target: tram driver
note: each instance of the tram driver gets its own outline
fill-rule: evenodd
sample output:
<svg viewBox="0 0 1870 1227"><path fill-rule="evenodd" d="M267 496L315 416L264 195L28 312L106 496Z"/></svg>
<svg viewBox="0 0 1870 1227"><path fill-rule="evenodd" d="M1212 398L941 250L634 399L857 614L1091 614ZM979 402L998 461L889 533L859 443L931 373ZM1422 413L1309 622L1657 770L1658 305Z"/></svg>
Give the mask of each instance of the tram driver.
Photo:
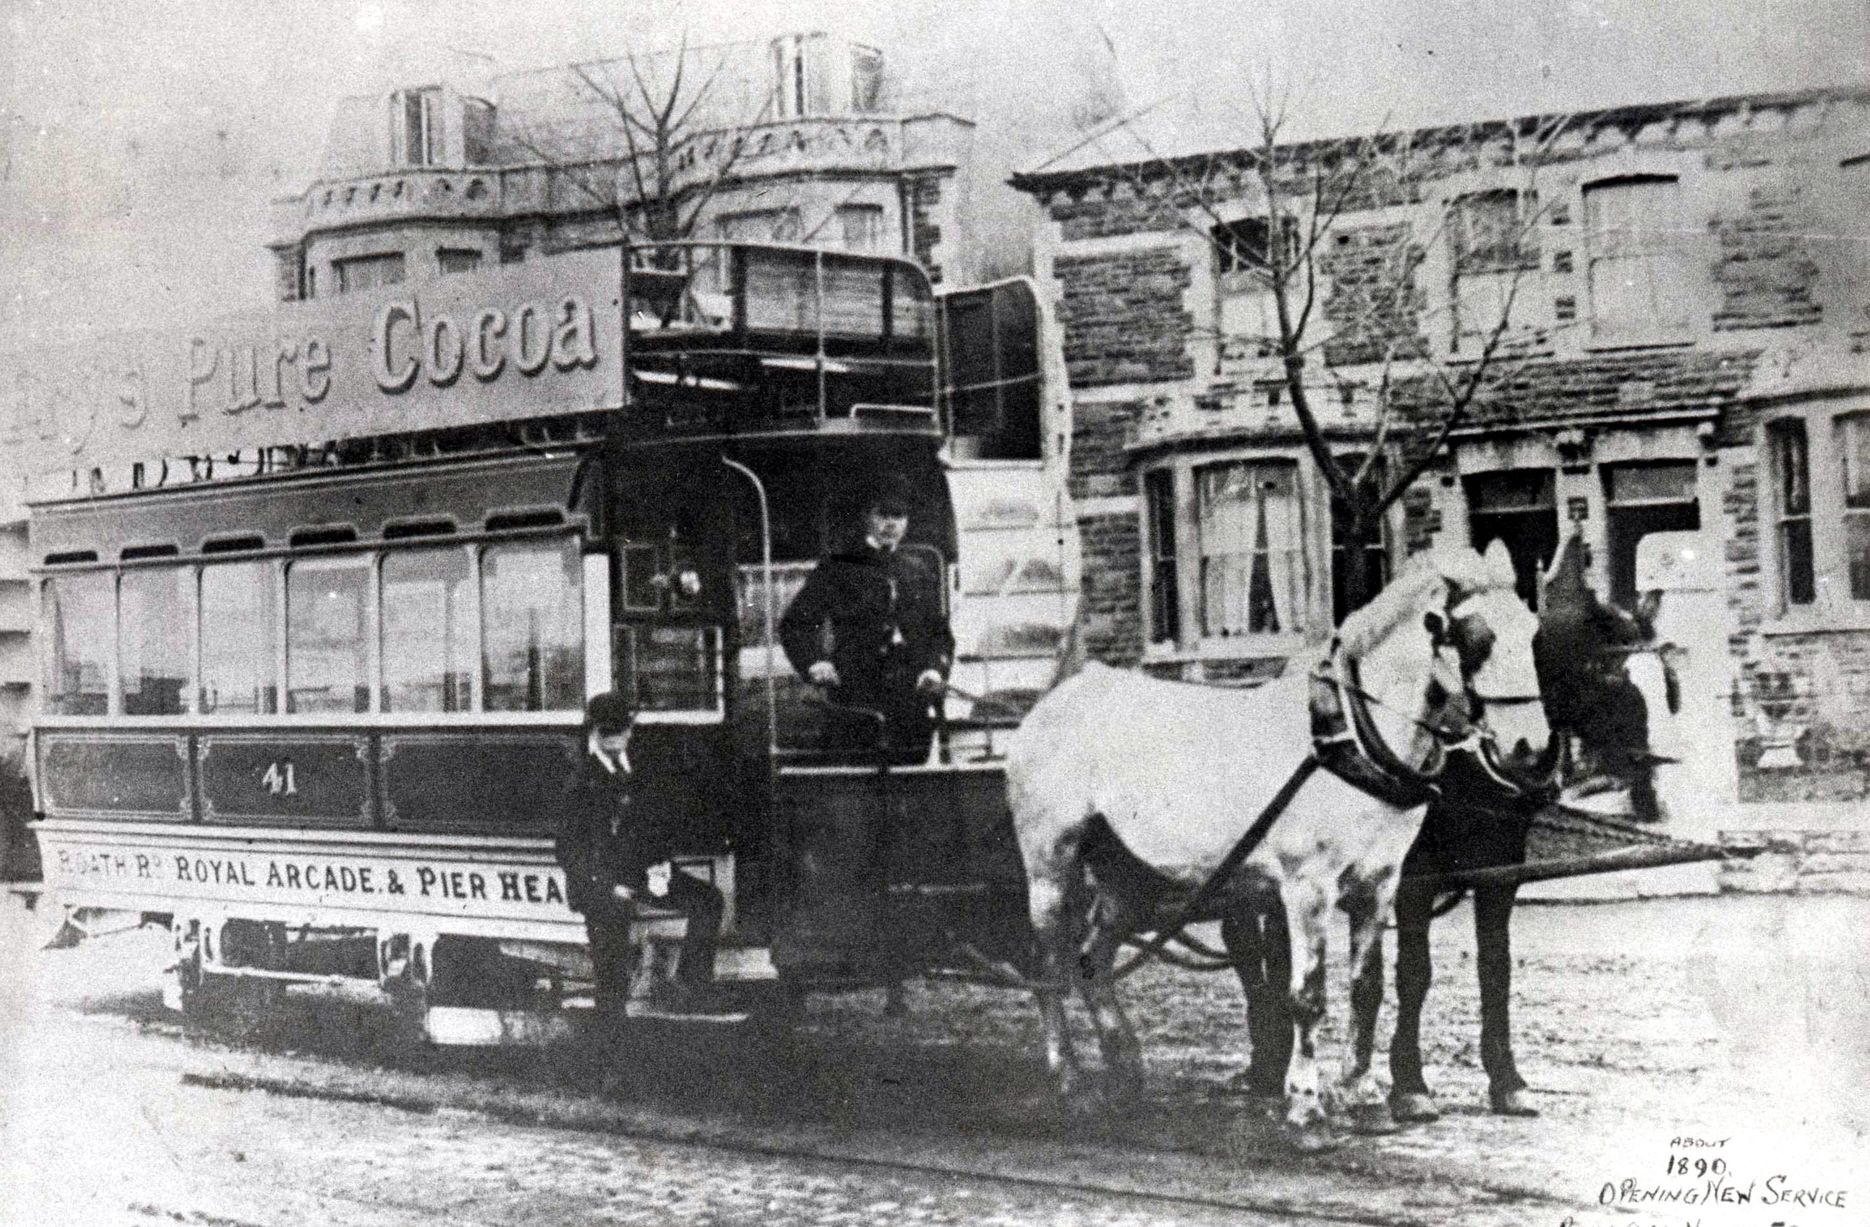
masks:
<svg viewBox="0 0 1870 1227"><path fill-rule="evenodd" d="M648 781L634 771L627 752L636 720L635 706L623 695L606 692L589 700L584 727L587 753L564 796L563 826L555 849L566 875L568 906L584 915L593 965L595 1022L601 1035L621 1021L630 992L632 952L630 929L639 907L665 908L685 914L687 921L673 984L657 986L650 1003L667 1013L718 1014L730 1011L713 982L715 952L725 907L723 894L715 885L667 865L682 835Z"/></svg>
<svg viewBox="0 0 1870 1227"><path fill-rule="evenodd" d="M896 763L920 762L928 755L933 727L931 708L941 698L955 645L943 605L939 570L918 552L901 548L909 529L911 502L907 484L893 476L876 485L862 506L859 541L820 560L783 616L779 630L782 646L793 667L840 708L828 727L829 750L871 762L879 751Z"/></svg>

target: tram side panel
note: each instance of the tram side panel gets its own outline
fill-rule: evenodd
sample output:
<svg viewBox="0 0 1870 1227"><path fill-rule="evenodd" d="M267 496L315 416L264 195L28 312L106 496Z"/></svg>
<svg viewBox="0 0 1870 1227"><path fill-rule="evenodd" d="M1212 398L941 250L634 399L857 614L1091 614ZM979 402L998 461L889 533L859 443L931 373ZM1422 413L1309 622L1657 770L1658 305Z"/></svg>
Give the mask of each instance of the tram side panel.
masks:
<svg viewBox="0 0 1870 1227"><path fill-rule="evenodd" d="M987 958L1023 960L1026 934L1025 881L1005 797L1005 774L997 763L881 770L859 767L804 767L781 769L776 782L775 827L783 861L771 958L779 973L803 984L872 984L932 970L966 969L965 948Z"/></svg>

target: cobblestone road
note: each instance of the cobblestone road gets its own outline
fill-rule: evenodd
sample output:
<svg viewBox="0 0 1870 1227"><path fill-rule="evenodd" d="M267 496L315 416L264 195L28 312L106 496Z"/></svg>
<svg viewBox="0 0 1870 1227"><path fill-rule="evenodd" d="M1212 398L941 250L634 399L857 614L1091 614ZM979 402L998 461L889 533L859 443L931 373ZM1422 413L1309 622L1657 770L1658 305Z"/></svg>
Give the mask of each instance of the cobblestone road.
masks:
<svg viewBox="0 0 1870 1227"><path fill-rule="evenodd" d="M1520 1061L1545 1115L1511 1122L1484 1114L1475 1049L1471 946L1464 910L1437 927L1438 983L1427 1028L1429 1064L1448 1113L1441 1123L1303 1158L1288 1153L1263 1115L1222 1090L1240 1055L1238 992L1220 978L1149 972L1125 986L1151 1059L1149 1106L1124 1119L1068 1128L1045 1106L1031 1005L1009 995L948 987L916 989L909 1019L883 1020L872 996L814 1002L807 1024L783 1059L739 1037L689 1031L644 1036L636 1082L622 1097L596 1094L594 1072L564 1053L534 1057L445 1054L427 1065L385 1059L366 1018L327 1003L301 1011L258 1046L187 1036L159 1010L152 973L163 961L159 934L125 936L74 951L32 953L17 926L5 933L0 1069L0 1224L271 1224L747 1223L1253 1223L1294 1221L1602 1227L1699 1221L1706 1227L1828 1227L1864 1221L1870 1057L1870 900L1704 899L1523 909L1515 920ZM1682 1138L1726 1139L1724 1184L1668 1173ZM1341 970L1334 975L1334 1018L1342 1018Z"/></svg>

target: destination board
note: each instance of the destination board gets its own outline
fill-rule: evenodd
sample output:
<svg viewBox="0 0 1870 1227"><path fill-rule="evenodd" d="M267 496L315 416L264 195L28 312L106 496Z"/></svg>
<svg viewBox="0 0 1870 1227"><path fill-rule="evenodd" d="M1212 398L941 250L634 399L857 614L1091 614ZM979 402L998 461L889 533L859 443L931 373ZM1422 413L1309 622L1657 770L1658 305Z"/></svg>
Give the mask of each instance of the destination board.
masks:
<svg viewBox="0 0 1870 1227"><path fill-rule="evenodd" d="M412 848L338 844L321 847L298 841L273 843L247 838L215 840L158 834L74 832L39 829L46 884L71 902L95 900L116 907L143 898L151 910L169 911L195 903L213 910L269 905L327 917L347 910L510 921L577 922L565 903L564 873L554 864L516 852L457 848Z"/></svg>

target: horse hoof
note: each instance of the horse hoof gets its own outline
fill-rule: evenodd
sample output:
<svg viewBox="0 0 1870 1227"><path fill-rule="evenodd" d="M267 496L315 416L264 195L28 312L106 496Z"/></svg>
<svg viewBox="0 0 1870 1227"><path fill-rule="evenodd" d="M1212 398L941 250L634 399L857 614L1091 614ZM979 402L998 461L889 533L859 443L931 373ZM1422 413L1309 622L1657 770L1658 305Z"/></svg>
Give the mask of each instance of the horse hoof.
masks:
<svg viewBox="0 0 1870 1227"><path fill-rule="evenodd" d="M1401 1127L1387 1102L1377 1102L1353 1104L1349 1112L1349 1124L1354 1133L1365 1136L1386 1136L1401 1132Z"/></svg>
<svg viewBox="0 0 1870 1227"><path fill-rule="evenodd" d="M1539 1112L1528 1100L1526 1091L1521 1088L1506 1092L1490 1094L1491 1111L1495 1114L1512 1117L1530 1118L1539 1116Z"/></svg>
<svg viewBox="0 0 1870 1227"><path fill-rule="evenodd" d="M1391 1097L1390 1106L1393 1120L1408 1123L1426 1123L1438 1120L1441 1114L1432 1096L1425 1092L1398 1092Z"/></svg>
<svg viewBox="0 0 1870 1227"><path fill-rule="evenodd" d="M1297 1152L1307 1154L1323 1153L1335 1149L1341 1140L1321 1123L1306 1125L1297 1125L1287 1122L1284 1135L1288 1145Z"/></svg>

